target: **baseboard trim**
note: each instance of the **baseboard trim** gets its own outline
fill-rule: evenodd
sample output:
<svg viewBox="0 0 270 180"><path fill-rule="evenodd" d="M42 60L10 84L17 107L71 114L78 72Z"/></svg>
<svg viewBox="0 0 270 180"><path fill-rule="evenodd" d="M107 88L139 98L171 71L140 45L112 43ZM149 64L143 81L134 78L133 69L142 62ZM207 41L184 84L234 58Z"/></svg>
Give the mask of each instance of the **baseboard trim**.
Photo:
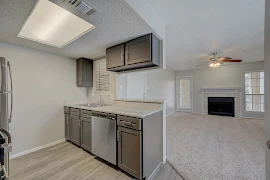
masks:
<svg viewBox="0 0 270 180"><path fill-rule="evenodd" d="M243 116L240 118L247 119L251 119L260 120L264 120L264 118L253 117L249 117Z"/></svg>
<svg viewBox="0 0 270 180"><path fill-rule="evenodd" d="M58 144L65 141L65 139L61 139L56 141L40 146L24 151L10 156L10 159L12 159L28 154L42 149Z"/></svg>
<svg viewBox="0 0 270 180"><path fill-rule="evenodd" d="M233 118L240 119L253 119L260 120L264 120L264 118L253 117L239 116L240 117L235 117ZM186 113L190 113L194 114L203 115L213 116L214 115L205 114L205 113L191 112L185 112ZM184 111L176 111L178 112L182 112ZM222 116L225 117L227 116Z"/></svg>
<svg viewBox="0 0 270 180"><path fill-rule="evenodd" d="M151 180L152 176L157 172L158 172L158 171L161 166L162 165L166 163L161 162L157 167L152 173L147 180Z"/></svg>

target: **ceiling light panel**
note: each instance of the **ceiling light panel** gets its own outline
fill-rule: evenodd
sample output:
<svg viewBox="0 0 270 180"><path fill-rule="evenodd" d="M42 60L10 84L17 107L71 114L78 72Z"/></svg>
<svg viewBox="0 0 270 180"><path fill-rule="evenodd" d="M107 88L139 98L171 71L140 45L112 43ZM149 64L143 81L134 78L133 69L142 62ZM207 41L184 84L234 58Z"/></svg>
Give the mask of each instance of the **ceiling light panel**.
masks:
<svg viewBox="0 0 270 180"><path fill-rule="evenodd" d="M47 0L39 0L31 14L28 18L21 30L17 37L19 37L34 41L53 46L60 48L66 45L95 28L95 26L62 8Z"/></svg>

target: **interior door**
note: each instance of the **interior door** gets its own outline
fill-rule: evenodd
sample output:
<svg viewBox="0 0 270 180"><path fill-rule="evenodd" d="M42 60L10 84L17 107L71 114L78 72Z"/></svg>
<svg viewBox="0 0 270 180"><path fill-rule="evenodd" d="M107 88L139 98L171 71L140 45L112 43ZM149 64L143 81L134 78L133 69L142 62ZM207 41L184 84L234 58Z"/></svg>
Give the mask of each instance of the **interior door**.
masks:
<svg viewBox="0 0 270 180"><path fill-rule="evenodd" d="M151 61L151 35L147 35L145 36L144 36L128 42L126 43L125 48L126 54L125 59L128 65L134 64Z"/></svg>
<svg viewBox="0 0 270 180"><path fill-rule="evenodd" d="M190 77L178 77L177 80L177 107L178 111L183 111L192 112L192 78Z"/></svg>
<svg viewBox="0 0 270 180"><path fill-rule="evenodd" d="M139 179L142 178L142 148L141 135L141 131L134 130L118 126L118 167Z"/></svg>

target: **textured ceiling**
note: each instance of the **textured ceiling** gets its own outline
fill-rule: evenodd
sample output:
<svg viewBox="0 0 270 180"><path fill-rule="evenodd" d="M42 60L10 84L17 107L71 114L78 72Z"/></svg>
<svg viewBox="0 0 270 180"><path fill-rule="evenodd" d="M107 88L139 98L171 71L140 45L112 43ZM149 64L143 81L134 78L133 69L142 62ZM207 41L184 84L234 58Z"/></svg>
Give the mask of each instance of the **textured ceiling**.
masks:
<svg viewBox="0 0 270 180"><path fill-rule="evenodd" d="M243 62L247 62L260 61L264 60L264 13L265 4L264 0L149 0L167 24L166 31L167 40L166 41L166 59L167 65L175 70L190 69L195 68L196 63L204 61L208 59L208 54L212 52L220 52L220 55L243 59Z"/></svg>
<svg viewBox="0 0 270 180"><path fill-rule="evenodd" d="M124 0L88 0L91 4L102 12L96 12L90 16L89 21L97 27L92 31L66 46L62 48L56 48L16 37L27 18L36 4L37 0L1 0L0 5L0 41L24 46L68 57L74 58L85 57L95 59L105 56L105 50L106 48L116 44L154 31L150 28Z"/></svg>
<svg viewBox="0 0 270 180"><path fill-rule="evenodd" d="M229 56L235 58L241 58L245 62L261 61L264 60L264 0L149 0L153 6L164 20L166 24L166 61L168 66L175 70L193 69L198 62L203 62L208 59L208 54L212 52L220 52L219 56ZM19 38L17 36L22 26L34 7L37 0L1 0L0 9L0 41L16 44L73 58L84 57L95 59L105 56L105 49L116 44L153 31L124 0L87 0L101 11L91 15L89 21L97 28L68 45L60 49Z"/></svg>

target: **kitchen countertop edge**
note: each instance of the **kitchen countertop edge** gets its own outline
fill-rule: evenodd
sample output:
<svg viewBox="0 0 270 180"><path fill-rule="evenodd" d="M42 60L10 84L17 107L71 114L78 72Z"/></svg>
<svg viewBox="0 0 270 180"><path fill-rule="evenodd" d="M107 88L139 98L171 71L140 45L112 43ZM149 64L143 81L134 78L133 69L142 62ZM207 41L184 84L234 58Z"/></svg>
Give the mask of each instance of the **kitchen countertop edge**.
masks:
<svg viewBox="0 0 270 180"><path fill-rule="evenodd" d="M66 107L81 109L85 110L89 110L98 112L102 112L114 114L127 116L141 118L145 118L147 116L151 115L160 111L162 111L162 109L152 111L148 113L142 114L144 115L139 115L135 113L129 113L121 112L117 111L119 112L104 110L103 110L99 108L105 107L107 106L95 107L87 107L72 105L63 105Z"/></svg>

